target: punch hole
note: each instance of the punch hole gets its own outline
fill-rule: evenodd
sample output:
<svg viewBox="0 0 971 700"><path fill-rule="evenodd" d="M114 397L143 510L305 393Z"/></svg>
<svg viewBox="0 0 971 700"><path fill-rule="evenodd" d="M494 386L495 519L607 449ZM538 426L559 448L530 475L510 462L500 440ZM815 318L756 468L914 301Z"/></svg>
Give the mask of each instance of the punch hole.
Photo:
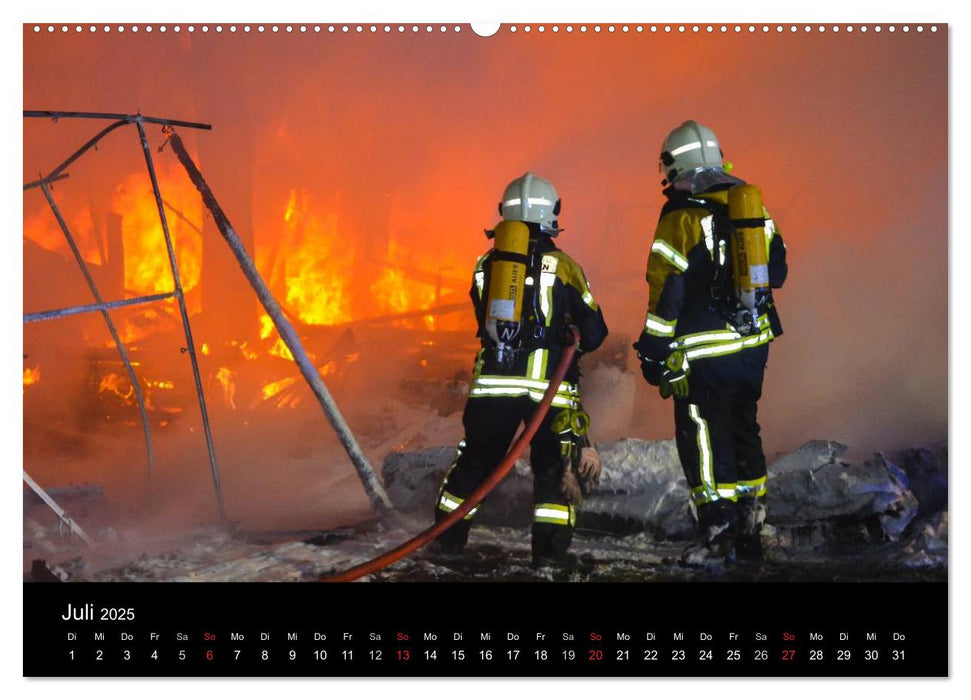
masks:
<svg viewBox="0 0 971 700"><path fill-rule="evenodd" d="M523 30L524 32L529 33L531 32L531 27L528 25L523 28Z"/></svg>
<svg viewBox="0 0 971 700"><path fill-rule="evenodd" d="M497 22L474 22L470 25L472 28L472 32L477 36L491 36L499 31L500 24Z"/></svg>
<svg viewBox="0 0 971 700"><path fill-rule="evenodd" d="M138 26L136 25L137 26L132 26L131 29L132 33L137 33L138 31ZM62 27L62 31L66 31L66 27Z"/></svg>

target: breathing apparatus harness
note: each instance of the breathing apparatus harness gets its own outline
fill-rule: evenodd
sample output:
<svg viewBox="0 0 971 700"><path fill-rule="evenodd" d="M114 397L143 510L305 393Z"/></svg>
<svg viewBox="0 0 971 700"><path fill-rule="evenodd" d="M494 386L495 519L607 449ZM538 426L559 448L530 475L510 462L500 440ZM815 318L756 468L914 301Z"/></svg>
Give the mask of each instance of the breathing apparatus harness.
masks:
<svg viewBox="0 0 971 700"><path fill-rule="evenodd" d="M516 221L502 221L494 230L486 231L486 237L494 239L494 247L485 271L488 294L485 305L486 346L500 368L508 370L522 357L541 347L549 347L552 328L541 323L540 301L543 252L530 244L530 229L525 223Z"/></svg>
<svg viewBox="0 0 971 700"><path fill-rule="evenodd" d="M770 301L771 291L769 284L768 263L764 234L765 221L760 190L755 186L742 183L729 188L727 204L701 197L689 196L690 201L703 207L711 214L710 232L705 231L714 269L710 285L711 311L725 319L730 326L743 336L759 334L759 311Z"/></svg>

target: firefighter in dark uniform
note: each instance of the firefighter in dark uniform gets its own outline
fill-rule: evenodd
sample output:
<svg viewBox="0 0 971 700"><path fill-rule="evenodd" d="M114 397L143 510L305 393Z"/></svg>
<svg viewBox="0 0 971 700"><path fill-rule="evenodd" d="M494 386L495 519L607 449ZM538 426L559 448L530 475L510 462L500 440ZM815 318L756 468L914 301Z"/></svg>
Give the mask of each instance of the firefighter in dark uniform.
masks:
<svg viewBox="0 0 971 700"><path fill-rule="evenodd" d="M511 343L499 343L487 329L488 299L496 249L490 250L477 260L471 291L482 346L476 358L469 397L463 414L464 438L459 444L456 459L446 474L436 502L436 521L456 509L502 461L520 425L532 415L543 395L567 341L570 324L579 330L580 342L566 377L559 387L549 411L530 444L530 461L534 479L533 496L532 556L534 566L566 566L575 560L568 552L576 517L577 481L590 485L599 475L599 461L585 434L590 421L580 406L578 357L599 347L607 335L607 327L580 265L556 247L553 239L561 232L557 220L561 202L551 183L529 172L509 184L498 207L504 222L521 221L528 227L528 251L522 260L525 270L519 333ZM441 551L462 551L478 507L440 536L435 547Z"/></svg>
<svg viewBox="0 0 971 700"><path fill-rule="evenodd" d="M782 333L771 290L782 286L787 276L786 250L777 226L758 200L759 217L733 223L728 206L730 191L746 183L728 173L717 137L711 129L689 120L671 132L662 145L660 166L667 199L657 226L648 261L649 304L644 328L635 346L646 381L674 397L676 443L704 542L685 551L685 563L701 563L715 557L735 556L740 559L761 559L760 531L765 517L766 468L757 413L770 342ZM764 264L753 268L753 277L761 278L761 288L744 307L735 284L732 258L740 247L731 239L737 226L757 226Z"/></svg>

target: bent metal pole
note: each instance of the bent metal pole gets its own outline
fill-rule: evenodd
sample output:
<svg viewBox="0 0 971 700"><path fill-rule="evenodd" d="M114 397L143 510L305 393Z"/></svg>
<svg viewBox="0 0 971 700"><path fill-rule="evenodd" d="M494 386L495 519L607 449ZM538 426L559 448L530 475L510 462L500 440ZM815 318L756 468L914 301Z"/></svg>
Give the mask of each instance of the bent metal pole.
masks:
<svg viewBox="0 0 971 700"><path fill-rule="evenodd" d="M174 294L177 299L186 342L186 350L189 355L199 404L213 482L215 489L221 523L226 523L225 507L210 425L191 328L185 302L179 269L170 233L153 160L144 127L141 119L135 121L152 186L174 283Z"/></svg>
<svg viewBox="0 0 971 700"><path fill-rule="evenodd" d="M292 355L300 371L318 400L328 421L335 431L355 468L370 500L372 508L379 511L393 509L391 502L370 464L361 449L319 373L312 363L292 325L286 318L226 216L175 130L169 129L169 142L191 180L200 193L216 224L237 260L245 276L263 307L272 320L276 329Z"/></svg>
<svg viewBox="0 0 971 700"><path fill-rule="evenodd" d="M99 309L127 372L133 389L140 414L146 447L148 487L152 488L154 456L150 425L147 413L145 398L126 348L108 312L108 307L103 300L87 265L50 191L48 182L41 182L40 187L83 275L90 291L96 302L94 308Z"/></svg>
<svg viewBox="0 0 971 700"><path fill-rule="evenodd" d="M369 574L377 572L434 540L446 530L470 513L508 473L532 439L546 415L571 363L580 339L577 329L571 326L573 340L571 345L566 346L541 400L524 428L512 445L503 460L489 476L454 510L441 520L398 547L346 571L318 579L323 582L350 582Z"/></svg>

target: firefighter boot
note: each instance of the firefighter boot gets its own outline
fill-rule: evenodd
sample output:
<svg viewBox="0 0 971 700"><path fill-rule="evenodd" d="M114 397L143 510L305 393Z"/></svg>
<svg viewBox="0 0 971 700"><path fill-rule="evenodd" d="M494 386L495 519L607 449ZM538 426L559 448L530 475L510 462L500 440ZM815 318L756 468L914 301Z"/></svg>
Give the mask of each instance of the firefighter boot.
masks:
<svg viewBox="0 0 971 700"><path fill-rule="evenodd" d="M434 554L451 555L461 555L466 544L471 526L471 521L463 519L453 525L444 532L429 545L429 551ZM436 508L435 515L436 522L446 518L448 514Z"/></svg>
<svg viewBox="0 0 971 700"><path fill-rule="evenodd" d="M724 499L720 499L697 507L698 525L704 542L689 546L682 555L681 562L688 566L702 566L723 561L732 553L737 533L738 518L734 502Z"/></svg>
<svg viewBox="0 0 971 700"><path fill-rule="evenodd" d="M738 513L738 533L735 540L736 558L741 561L761 561L763 557L761 542L761 530L766 514L764 498L746 497L739 499L736 505Z"/></svg>

